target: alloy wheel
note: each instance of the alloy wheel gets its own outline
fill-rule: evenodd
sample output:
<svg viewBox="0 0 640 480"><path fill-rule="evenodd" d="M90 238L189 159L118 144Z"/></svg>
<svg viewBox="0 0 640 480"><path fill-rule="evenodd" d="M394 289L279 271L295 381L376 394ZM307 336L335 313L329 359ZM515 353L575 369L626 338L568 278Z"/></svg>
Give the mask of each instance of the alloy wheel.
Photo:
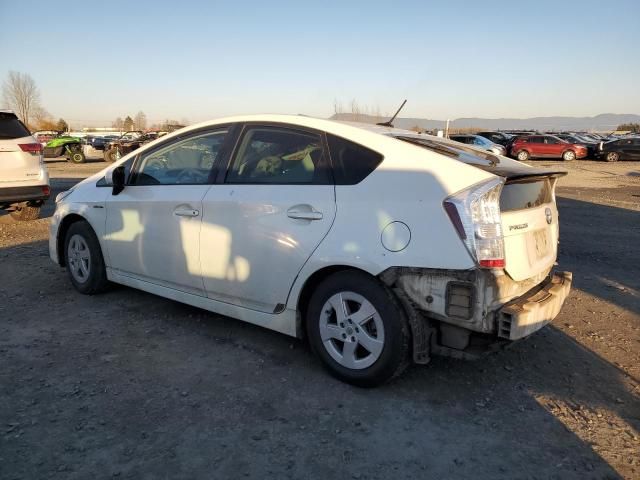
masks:
<svg viewBox="0 0 640 480"><path fill-rule="evenodd" d="M87 242L81 235L75 234L70 238L67 251L67 255L69 268L72 275L75 280L80 283L86 282L89 277L91 268L91 257L89 248Z"/></svg>
<svg viewBox="0 0 640 480"><path fill-rule="evenodd" d="M354 292L345 291L334 294L326 301L322 309L319 328L322 344L331 357L343 367L358 370L367 368L374 364L383 351L385 339L384 327L380 315L371 302L361 295Z"/></svg>

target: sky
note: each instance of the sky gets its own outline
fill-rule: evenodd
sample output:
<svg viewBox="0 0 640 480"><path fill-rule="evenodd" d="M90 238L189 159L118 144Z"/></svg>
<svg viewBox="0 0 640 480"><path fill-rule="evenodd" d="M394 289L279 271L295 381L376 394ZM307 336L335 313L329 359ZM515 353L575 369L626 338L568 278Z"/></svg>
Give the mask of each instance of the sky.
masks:
<svg viewBox="0 0 640 480"><path fill-rule="evenodd" d="M39 86L43 105L55 118L63 117L73 126L109 126L114 119L144 111L151 122L173 119L194 122L235 114L286 113L327 117L333 114L336 101L348 109L352 99L365 108L391 114L404 99L409 99L401 116L437 119L476 117L590 116L602 113L640 113L640 0L594 1L545 0L421 1L228 1L81 1L69 0L56 4L49 1L0 0L0 81L12 70L30 74Z"/></svg>

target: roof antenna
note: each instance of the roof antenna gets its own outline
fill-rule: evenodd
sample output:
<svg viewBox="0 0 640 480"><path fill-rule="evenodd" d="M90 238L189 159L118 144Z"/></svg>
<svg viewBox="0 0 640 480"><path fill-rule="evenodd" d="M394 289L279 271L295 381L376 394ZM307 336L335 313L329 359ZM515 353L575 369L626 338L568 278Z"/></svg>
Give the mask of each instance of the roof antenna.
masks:
<svg viewBox="0 0 640 480"><path fill-rule="evenodd" d="M394 115L387 121L385 122L378 123L375 125L390 127L394 127L392 123L400 112L406 103L408 101L405 99Z"/></svg>

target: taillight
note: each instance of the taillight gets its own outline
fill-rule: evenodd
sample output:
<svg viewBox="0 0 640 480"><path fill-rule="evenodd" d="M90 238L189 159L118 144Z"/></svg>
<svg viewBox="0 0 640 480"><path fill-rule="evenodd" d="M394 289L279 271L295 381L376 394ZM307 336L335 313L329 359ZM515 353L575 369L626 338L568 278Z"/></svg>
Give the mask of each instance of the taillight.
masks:
<svg viewBox="0 0 640 480"><path fill-rule="evenodd" d="M34 154L40 154L42 151L42 145L39 143L31 143L27 144L19 144L19 148L20 147L22 151Z"/></svg>
<svg viewBox="0 0 640 480"><path fill-rule="evenodd" d="M496 178L473 186L449 197L445 200L443 205L459 236L474 259L481 268L505 268L504 243L500 210L500 197L503 186L505 180Z"/></svg>

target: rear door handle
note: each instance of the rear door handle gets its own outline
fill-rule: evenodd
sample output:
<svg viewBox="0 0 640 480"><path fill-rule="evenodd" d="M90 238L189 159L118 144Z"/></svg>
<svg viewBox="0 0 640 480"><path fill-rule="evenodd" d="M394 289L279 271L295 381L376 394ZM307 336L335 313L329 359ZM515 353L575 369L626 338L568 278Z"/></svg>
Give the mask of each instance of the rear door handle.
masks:
<svg viewBox="0 0 640 480"><path fill-rule="evenodd" d="M194 209L182 208L178 208L174 210L174 215L178 216L187 217L195 217L199 216L199 211Z"/></svg>
<svg viewBox="0 0 640 480"><path fill-rule="evenodd" d="M311 205L304 204L300 205L296 205L292 207L287 210L287 216L293 219L316 220L322 220L323 216L322 212L316 211Z"/></svg>

